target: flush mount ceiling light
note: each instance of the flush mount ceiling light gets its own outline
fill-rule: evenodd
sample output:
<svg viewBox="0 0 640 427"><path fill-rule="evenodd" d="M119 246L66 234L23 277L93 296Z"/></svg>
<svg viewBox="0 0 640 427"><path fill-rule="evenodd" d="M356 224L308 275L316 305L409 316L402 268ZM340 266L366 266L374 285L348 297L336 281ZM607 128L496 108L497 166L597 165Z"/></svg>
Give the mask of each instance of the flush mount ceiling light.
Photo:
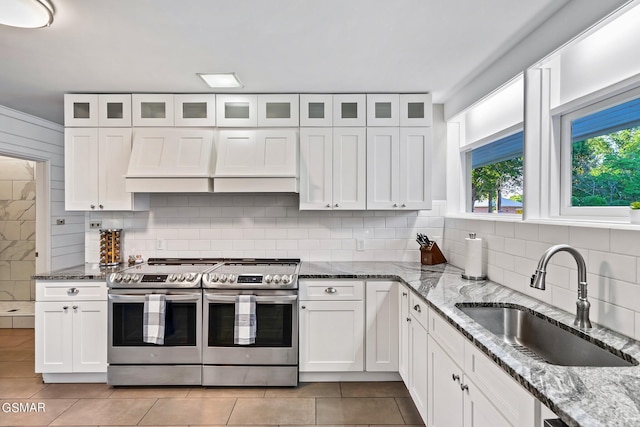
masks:
<svg viewBox="0 0 640 427"><path fill-rule="evenodd" d="M0 3L0 24L14 27L27 28L38 28L48 26L52 23L53 19L54 8L49 0L2 0Z"/></svg>
<svg viewBox="0 0 640 427"><path fill-rule="evenodd" d="M234 73L197 73L211 88L240 88L244 86L242 84Z"/></svg>

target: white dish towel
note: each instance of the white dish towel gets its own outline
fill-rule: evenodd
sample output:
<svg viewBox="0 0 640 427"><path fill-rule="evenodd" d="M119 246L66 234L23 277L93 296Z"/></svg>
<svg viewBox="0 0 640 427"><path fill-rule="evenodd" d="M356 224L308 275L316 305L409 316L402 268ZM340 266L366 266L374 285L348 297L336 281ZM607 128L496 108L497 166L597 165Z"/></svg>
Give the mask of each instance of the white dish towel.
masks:
<svg viewBox="0 0 640 427"><path fill-rule="evenodd" d="M255 342L257 326L256 319L256 299L255 295L237 295L235 299L235 314L234 337L234 344L239 345L247 345L254 344Z"/></svg>
<svg viewBox="0 0 640 427"><path fill-rule="evenodd" d="M143 342L161 345L164 345L165 327L166 301L164 294L150 294L145 295L143 328Z"/></svg>

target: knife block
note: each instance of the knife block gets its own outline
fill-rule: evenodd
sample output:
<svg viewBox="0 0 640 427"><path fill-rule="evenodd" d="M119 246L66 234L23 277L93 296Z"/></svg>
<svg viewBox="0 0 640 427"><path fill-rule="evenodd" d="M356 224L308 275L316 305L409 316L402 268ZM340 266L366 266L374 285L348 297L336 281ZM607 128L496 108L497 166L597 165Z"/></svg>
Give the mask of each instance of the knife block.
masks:
<svg viewBox="0 0 640 427"><path fill-rule="evenodd" d="M436 242L432 241L427 245L420 247L421 257L421 264L426 265L433 265L440 264L448 262L447 261L442 252L438 246Z"/></svg>

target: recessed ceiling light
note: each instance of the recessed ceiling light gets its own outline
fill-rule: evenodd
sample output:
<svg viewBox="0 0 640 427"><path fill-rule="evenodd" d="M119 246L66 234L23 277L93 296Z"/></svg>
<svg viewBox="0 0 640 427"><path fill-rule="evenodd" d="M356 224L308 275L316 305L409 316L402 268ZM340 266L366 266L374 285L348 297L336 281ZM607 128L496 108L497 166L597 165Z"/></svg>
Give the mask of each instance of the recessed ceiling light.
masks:
<svg viewBox="0 0 640 427"><path fill-rule="evenodd" d="M234 73L197 73L210 87L215 88L240 88L244 86L242 84Z"/></svg>
<svg viewBox="0 0 640 427"><path fill-rule="evenodd" d="M54 9L49 0L2 0L0 3L0 24L14 27L27 28L38 28L52 25Z"/></svg>

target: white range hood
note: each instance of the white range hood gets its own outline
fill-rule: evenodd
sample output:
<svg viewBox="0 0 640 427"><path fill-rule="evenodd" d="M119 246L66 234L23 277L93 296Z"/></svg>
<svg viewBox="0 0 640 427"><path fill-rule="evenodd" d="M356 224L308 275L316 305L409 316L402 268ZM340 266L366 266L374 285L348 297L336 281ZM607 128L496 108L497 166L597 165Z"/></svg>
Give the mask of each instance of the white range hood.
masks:
<svg viewBox="0 0 640 427"><path fill-rule="evenodd" d="M134 130L132 151L125 181L126 192L213 192L213 185L212 178L216 155L214 147L214 129L174 128L139 128Z"/></svg>

